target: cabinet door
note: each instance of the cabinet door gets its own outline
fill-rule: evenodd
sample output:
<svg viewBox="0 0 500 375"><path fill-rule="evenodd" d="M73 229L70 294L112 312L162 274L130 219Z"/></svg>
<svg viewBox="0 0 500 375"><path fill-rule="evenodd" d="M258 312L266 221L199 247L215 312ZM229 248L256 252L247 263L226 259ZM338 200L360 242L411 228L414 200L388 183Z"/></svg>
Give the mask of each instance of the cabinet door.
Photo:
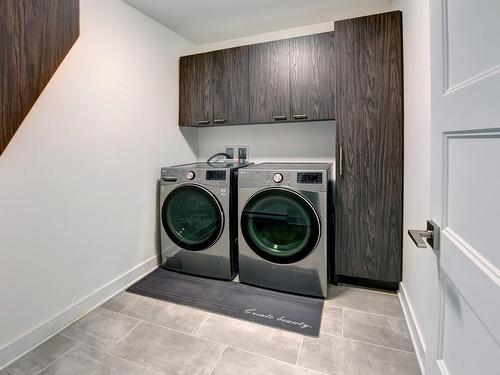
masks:
<svg viewBox="0 0 500 375"><path fill-rule="evenodd" d="M250 87L250 123L261 123L290 120L290 81L289 77L290 61L289 40L280 40L278 41L269 42L249 46L249 65Z"/></svg>
<svg viewBox="0 0 500 375"><path fill-rule="evenodd" d="M402 242L403 147L402 57L401 12L394 12L342 21L335 23L335 67L337 72L336 125L337 129L336 228L336 272L340 275L389 283L396 288L401 278Z"/></svg>
<svg viewBox="0 0 500 375"><path fill-rule="evenodd" d="M321 120L334 119L335 91L334 48L334 33L332 32L318 34L290 39L290 47L291 65L290 74L291 110L292 120Z"/></svg>
<svg viewBox="0 0 500 375"><path fill-rule="evenodd" d="M211 83L212 79L214 53L204 53L180 58L180 67L179 106L179 126L199 126L210 125L212 120L212 87Z"/></svg>
<svg viewBox="0 0 500 375"><path fill-rule="evenodd" d="M213 124L217 125L230 124L228 125L249 124L249 83L248 60L248 46L243 47L232 48L214 52L213 87Z"/></svg>
<svg viewBox="0 0 500 375"><path fill-rule="evenodd" d="M43 1L23 0L0 0L0 156L2 153L58 67L79 36L79 11L80 7L79 0L47 0Z"/></svg>

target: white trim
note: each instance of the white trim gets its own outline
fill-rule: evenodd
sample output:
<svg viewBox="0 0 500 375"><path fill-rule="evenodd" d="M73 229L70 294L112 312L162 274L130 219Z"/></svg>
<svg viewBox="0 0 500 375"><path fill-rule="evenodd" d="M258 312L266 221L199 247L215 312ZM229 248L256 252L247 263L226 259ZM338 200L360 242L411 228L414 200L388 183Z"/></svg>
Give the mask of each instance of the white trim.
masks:
<svg viewBox="0 0 500 375"><path fill-rule="evenodd" d="M129 286L156 268L160 264L158 256L154 256L126 272L54 316L37 327L20 336L4 346L0 348L0 370L9 365L36 347L42 344L60 332L74 321L84 315Z"/></svg>
<svg viewBox="0 0 500 375"><path fill-rule="evenodd" d="M445 364L444 361L440 360L437 360L436 362L437 368L440 372L441 375L449 375L449 373Z"/></svg>
<svg viewBox="0 0 500 375"><path fill-rule="evenodd" d="M411 339L414 347L416 355L420 368L422 374L425 375L425 368L426 346L425 341L423 338L422 332L419 326L415 317L414 311L410 302L407 295L403 282L401 282L398 294L400 302L403 312L410 334Z"/></svg>

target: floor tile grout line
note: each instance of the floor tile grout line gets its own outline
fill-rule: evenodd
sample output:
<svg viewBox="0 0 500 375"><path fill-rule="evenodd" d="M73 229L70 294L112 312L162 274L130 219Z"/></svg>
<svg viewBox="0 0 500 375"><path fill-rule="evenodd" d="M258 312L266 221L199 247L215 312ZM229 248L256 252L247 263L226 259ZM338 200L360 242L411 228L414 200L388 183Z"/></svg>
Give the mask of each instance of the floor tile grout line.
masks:
<svg viewBox="0 0 500 375"><path fill-rule="evenodd" d="M202 327L210 318L210 316L208 316L204 323L197 329L193 332L184 331L170 327L159 324L150 320L143 319L141 322L142 323L150 324L159 327L171 330L176 332L179 333L198 338L200 338L201 337L195 335L195 332L198 332ZM116 313L125 317L134 317L121 313ZM209 313L207 314L211 315L213 314ZM133 318L136 319L138 318Z"/></svg>
<svg viewBox="0 0 500 375"><path fill-rule="evenodd" d="M126 338L137 328L144 322L143 320L139 320L139 322L127 333L117 341L115 345L117 345L123 341Z"/></svg>
<svg viewBox="0 0 500 375"><path fill-rule="evenodd" d="M111 356L125 361L141 367L157 374L162 374L162 372L156 370L148 366L144 366L143 364L136 362L120 356L113 352L84 342L78 339L76 339L61 333L63 336L71 339L84 346L94 349ZM76 347L75 345L72 349Z"/></svg>
<svg viewBox="0 0 500 375"><path fill-rule="evenodd" d="M195 335L191 333L182 332L177 330L173 328L163 326L155 323L149 322L144 322L164 329L165 329L181 334L189 336L198 339L214 344L225 346L228 348L230 348L241 351L251 354L256 355L267 358L273 360L288 364L293 366L294 364L292 362L288 362L284 360L273 357L270 357L260 353L253 352L249 350L216 341ZM299 334L295 334L301 336L302 340L304 336Z"/></svg>
<svg viewBox="0 0 500 375"><path fill-rule="evenodd" d="M329 284L330 288L332 287L335 288L341 288L350 289L358 291L364 291L372 293L376 293L385 295L390 296L397 296L399 292L394 292L382 290L373 289L366 287L359 286L355 286L351 284L338 285L336 286L332 284Z"/></svg>
<svg viewBox="0 0 500 375"><path fill-rule="evenodd" d="M72 345L70 349L66 350L63 354L59 356L47 365L45 366L40 370L33 374L36 375L37 375L41 373L57 361L63 357L76 347L78 345L78 341L73 339L66 336L63 336L74 341L74 345Z"/></svg>
<svg viewBox="0 0 500 375"><path fill-rule="evenodd" d="M340 337L340 338L351 341L364 344L375 346L387 349L401 352L411 354L417 354L414 352L405 350L392 347L390 347L378 344L368 342L356 339L345 337ZM323 333L325 335L331 337L339 338L339 336L331 335L333 334Z"/></svg>
<svg viewBox="0 0 500 375"><path fill-rule="evenodd" d="M243 319L238 318L226 315L208 312L205 312L208 316L206 320L195 331L191 332L184 331L170 327L162 325L158 323L148 320L142 319L143 322L152 324L160 327L165 328L181 333L189 335L195 337L200 337L195 335L208 321L211 317L220 317L229 319L233 319L237 321L254 325L267 328L271 330L277 331L299 336L304 336L302 334L262 324ZM127 315L123 313L114 313L121 315L125 317L130 317L134 319L139 320L139 319L132 316Z"/></svg>
<svg viewBox="0 0 500 375"><path fill-rule="evenodd" d="M196 307L183 304L164 300L157 298L142 295L128 292L126 290L121 292L138 298L139 300L143 298L149 301L154 301L171 305L184 307L185 308L191 310L208 314L212 315L213 313L201 308ZM97 306L125 316L134 317L123 312L125 310L129 307L129 304L125 304L125 306L118 311L102 306L104 305ZM111 300L110 298L107 302Z"/></svg>
<svg viewBox="0 0 500 375"><path fill-rule="evenodd" d="M344 315L345 309L343 308L342 307L341 323L341 337L344 337Z"/></svg>
<svg viewBox="0 0 500 375"><path fill-rule="evenodd" d="M303 337L302 335L300 345L298 353L297 358L295 365L298 366L299 359L301 354L304 338L304 335Z"/></svg>
<svg viewBox="0 0 500 375"><path fill-rule="evenodd" d="M185 307L185 308L208 315L207 319L205 321L200 327L202 327L210 317L215 315L219 316L223 316L225 315L216 314L205 310L194 308L184 305L166 301L161 300L157 300L153 298L149 298L156 301L164 302L172 305ZM113 310L109 310L111 311L122 316L132 318L138 320L140 320L147 323L155 323L151 321L143 318L142 319L135 317L137 316L130 315L125 312L124 311L130 306L126 306L120 310L120 312L115 311ZM144 298L148 298L150 297L146 297Z"/></svg>
<svg viewBox="0 0 500 375"><path fill-rule="evenodd" d="M208 321L211 317L214 314L210 313L207 313L207 317L201 324L193 333L193 335L198 332L206 325Z"/></svg>
<svg viewBox="0 0 500 375"><path fill-rule="evenodd" d="M335 307L351 311L364 313L377 316L395 319L398 320L407 320L403 317L397 317L389 315L376 313L371 312L364 310L356 309L348 307L341 305L333 305L328 307Z"/></svg>
<svg viewBox="0 0 500 375"><path fill-rule="evenodd" d="M211 368L209 372L209 375L211 375L215 369L216 367L223 355L226 351L228 347L229 346L225 346L223 350L221 352L214 364Z"/></svg>

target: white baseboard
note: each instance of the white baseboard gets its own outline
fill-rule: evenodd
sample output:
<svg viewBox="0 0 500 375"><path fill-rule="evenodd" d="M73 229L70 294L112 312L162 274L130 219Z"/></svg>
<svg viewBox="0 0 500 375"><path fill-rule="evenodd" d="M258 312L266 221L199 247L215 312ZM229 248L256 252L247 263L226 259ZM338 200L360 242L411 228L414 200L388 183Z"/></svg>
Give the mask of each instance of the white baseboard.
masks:
<svg viewBox="0 0 500 375"><path fill-rule="evenodd" d="M0 370L18 359L31 350L40 345L61 331L74 321L84 315L132 284L156 268L160 263L158 256L154 256L128 271L56 315L41 325L15 339L1 348L0 349Z"/></svg>
<svg viewBox="0 0 500 375"><path fill-rule="evenodd" d="M412 342L414 346L417 358L422 374L425 375L425 365L426 347L425 342L423 339L422 333L420 328L415 317L414 311L410 302L407 297L407 294L404 287L404 285L401 281L398 294L405 318L409 329Z"/></svg>

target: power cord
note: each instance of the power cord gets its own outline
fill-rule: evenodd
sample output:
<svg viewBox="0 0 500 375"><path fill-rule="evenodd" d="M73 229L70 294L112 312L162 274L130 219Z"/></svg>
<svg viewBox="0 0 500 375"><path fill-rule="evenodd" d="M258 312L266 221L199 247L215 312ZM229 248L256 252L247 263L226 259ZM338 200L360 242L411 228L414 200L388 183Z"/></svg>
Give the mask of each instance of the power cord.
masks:
<svg viewBox="0 0 500 375"><path fill-rule="evenodd" d="M214 154L207 159L207 163L210 164L214 158L218 157L219 156L224 156L228 159L229 159L233 158L228 154L223 152L218 153Z"/></svg>

